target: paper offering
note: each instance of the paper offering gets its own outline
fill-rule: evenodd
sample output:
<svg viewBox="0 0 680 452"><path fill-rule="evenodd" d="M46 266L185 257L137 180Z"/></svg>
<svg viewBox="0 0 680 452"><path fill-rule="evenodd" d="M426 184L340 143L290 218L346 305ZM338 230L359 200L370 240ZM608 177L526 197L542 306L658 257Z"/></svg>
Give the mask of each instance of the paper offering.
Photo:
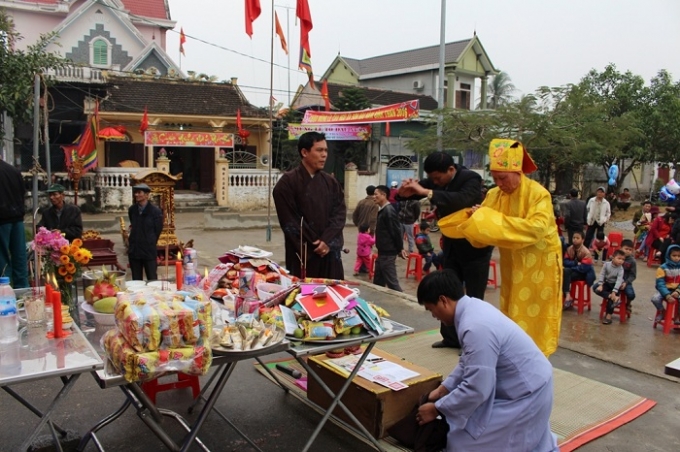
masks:
<svg viewBox="0 0 680 452"><path fill-rule="evenodd" d="M363 378L397 391L409 387L403 381L419 376L420 374L395 363L388 361L381 357L370 353L357 374ZM342 357L326 360L328 364L340 371L343 375L347 377L359 361L358 355L347 355Z"/></svg>

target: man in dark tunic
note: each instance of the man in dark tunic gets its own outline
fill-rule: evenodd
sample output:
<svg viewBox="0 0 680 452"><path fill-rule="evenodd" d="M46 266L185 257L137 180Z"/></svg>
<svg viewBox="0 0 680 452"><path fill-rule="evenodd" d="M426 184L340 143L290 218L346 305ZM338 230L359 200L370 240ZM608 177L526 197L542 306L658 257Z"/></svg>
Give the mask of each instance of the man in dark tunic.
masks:
<svg viewBox="0 0 680 452"><path fill-rule="evenodd" d="M149 202L151 188L146 184L142 183L132 187L135 204L128 209L128 214L130 222L130 229L128 255L133 280L142 280L145 272L148 281L157 280L157 244L163 228L163 213L160 208Z"/></svg>
<svg viewBox="0 0 680 452"><path fill-rule="evenodd" d="M442 152L433 152L424 160L424 169L429 178L421 181L411 179L403 181L398 195L403 198L420 199L427 197L431 204L436 207L437 218L441 218L465 208L480 204L483 198L481 189L482 185L481 176L475 172L454 163L451 156ZM443 267L454 270L459 279L464 283L466 295L483 300L486 289L491 255L493 247L475 248L465 239L454 239L443 237ZM446 325L442 324L440 330L443 339L433 344L434 348L447 347L460 348L457 332L454 325Z"/></svg>
<svg viewBox="0 0 680 452"><path fill-rule="evenodd" d="M279 180L273 190L273 196L280 225L284 233L285 243L286 267L294 275L302 278L302 265L306 270L305 277L344 279L344 274L341 256L344 244L343 231L346 220L346 207L342 188L334 177L323 171L328 152L325 135L317 132L309 132L302 135L298 142L298 148L302 161L298 168L285 173Z"/></svg>
<svg viewBox="0 0 680 452"><path fill-rule="evenodd" d="M70 242L77 238L81 238L83 230L82 217L80 209L76 205L66 203L64 195L65 187L59 184L53 184L48 188L47 193L51 203L51 206L42 212L42 217L37 227L44 227L49 230L58 230L63 233L66 239Z"/></svg>

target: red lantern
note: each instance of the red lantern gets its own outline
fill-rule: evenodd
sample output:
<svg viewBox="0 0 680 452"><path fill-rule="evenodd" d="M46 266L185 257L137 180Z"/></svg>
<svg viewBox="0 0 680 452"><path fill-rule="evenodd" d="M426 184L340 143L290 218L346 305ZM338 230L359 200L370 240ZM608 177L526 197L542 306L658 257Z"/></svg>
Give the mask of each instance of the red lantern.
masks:
<svg viewBox="0 0 680 452"><path fill-rule="evenodd" d="M242 139L242 142L244 145L247 144L247 140L250 135L250 132L247 130L243 129L239 129L238 132L239 137Z"/></svg>

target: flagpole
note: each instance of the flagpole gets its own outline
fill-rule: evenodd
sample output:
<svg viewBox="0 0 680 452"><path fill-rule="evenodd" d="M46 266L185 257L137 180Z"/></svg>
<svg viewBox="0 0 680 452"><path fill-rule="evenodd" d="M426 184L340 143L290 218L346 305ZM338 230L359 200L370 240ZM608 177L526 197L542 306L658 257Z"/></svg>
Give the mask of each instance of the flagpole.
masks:
<svg viewBox="0 0 680 452"><path fill-rule="evenodd" d="M272 183L273 146L273 63L274 44L275 26L275 17L274 0L271 0L271 25L270 29L271 35L270 58L270 80L269 113L269 147L268 151L269 155L268 174L268 186L267 209L267 219L266 242L271 242L272 238L271 213Z"/></svg>

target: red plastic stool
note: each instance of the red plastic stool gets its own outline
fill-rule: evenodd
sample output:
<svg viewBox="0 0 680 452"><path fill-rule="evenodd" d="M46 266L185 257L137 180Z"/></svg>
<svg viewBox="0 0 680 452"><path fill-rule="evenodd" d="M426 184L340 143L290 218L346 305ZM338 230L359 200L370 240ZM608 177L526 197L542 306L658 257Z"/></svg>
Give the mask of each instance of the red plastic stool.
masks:
<svg viewBox="0 0 680 452"><path fill-rule="evenodd" d="M414 237L418 234L420 233L420 228L418 224L414 224L413 227L413 233Z"/></svg>
<svg viewBox="0 0 680 452"><path fill-rule="evenodd" d="M587 306L588 311L591 311L591 292L590 288L585 281L572 281L570 287L570 293L574 304L577 308L577 312L579 315L583 313Z"/></svg>
<svg viewBox="0 0 680 452"><path fill-rule="evenodd" d="M374 277L375 269L375 262L379 256L375 253L374 252L371 256L371 258L369 270L369 278L371 281Z"/></svg>
<svg viewBox="0 0 680 452"><path fill-rule="evenodd" d="M492 275L492 276L488 278L487 282L487 286L493 286L494 289L497 289L498 285L497 281L497 266L495 261L491 259L490 263L490 267L489 268Z"/></svg>
<svg viewBox="0 0 680 452"><path fill-rule="evenodd" d="M678 305L678 301L669 302L671 303L666 302L666 312L663 320L659 321L655 321L660 311L657 310L653 327L656 328L657 324L661 324L663 327L663 334L666 335L670 333L671 329L675 328L674 319L677 313Z"/></svg>
<svg viewBox="0 0 680 452"><path fill-rule="evenodd" d="M623 234L618 232L610 232L608 238L610 243L608 252L608 256L613 256L615 251L621 248L621 243L623 239Z"/></svg>
<svg viewBox="0 0 680 452"><path fill-rule="evenodd" d="M200 382L198 376L193 376L182 373L177 373L177 381L166 383L159 383L158 378L152 380L144 383L141 386L143 390L154 404L156 403L156 395L160 392L171 390L186 388L191 388L193 398L196 399L200 392Z"/></svg>
<svg viewBox="0 0 680 452"><path fill-rule="evenodd" d="M410 253L408 257L407 263L406 276L404 277L408 278L410 274L415 276L416 281L420 281L422 279L423 261L422 263L423 257L418 253ZM415 259L415 268L411 268L412 259Z"/></svg>
<svg viewBox="0 0 680 452"><path fill-rule="evenodd" d="M650 247L650 249L647 260L647 265L648 267L652 267L652 265L659 265L663 262L662 260L663 256L659 257L661 258L656 258L655 256L658 251L658 250L652 247Z"/></svg>
<svg viewBox="0 0 680 452"><path fill-rule="evenodd" d="M625 323L628 316L627 310L626 308L627 304L627 300L625 294L626 293L620 293L620 304L616 307L614 309L612 316L618 315L620 318L620 323ZM606 314L607 299L603 299L601 305L600 315L599 317L601 321L604 318Z"/></svg>

